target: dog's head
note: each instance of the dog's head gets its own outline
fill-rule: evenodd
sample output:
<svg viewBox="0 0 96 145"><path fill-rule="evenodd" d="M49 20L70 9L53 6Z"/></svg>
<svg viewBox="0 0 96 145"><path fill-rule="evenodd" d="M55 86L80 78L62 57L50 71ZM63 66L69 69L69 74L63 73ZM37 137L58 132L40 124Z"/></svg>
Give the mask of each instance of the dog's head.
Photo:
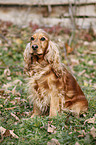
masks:
<svg viewBox="0 0 96 145"><path fill-rule="evenodd" d="M56 74L56 75L60 76L62 73L61 62L59 53L58 49L58 45L51 41L47 33L43 30L41 29L39 29L35 31L31 37L30 43L28 43L24 52L24 58L25 64L25 68L29 69L30 65L33 66L31 65L35 62L41 63L44 59L44 61L50 64Z"/></svg>
<svg viewBox="0 0 96 145"><path fill-rule="evenodd" d="M45 52L48 46L49 41L49 37L47 33L41 29L38 29L38 31L37 29L31 37L31 38L30 42L31 40L30 45L30 54L39 56L40 55L44 55Z"/></svg>

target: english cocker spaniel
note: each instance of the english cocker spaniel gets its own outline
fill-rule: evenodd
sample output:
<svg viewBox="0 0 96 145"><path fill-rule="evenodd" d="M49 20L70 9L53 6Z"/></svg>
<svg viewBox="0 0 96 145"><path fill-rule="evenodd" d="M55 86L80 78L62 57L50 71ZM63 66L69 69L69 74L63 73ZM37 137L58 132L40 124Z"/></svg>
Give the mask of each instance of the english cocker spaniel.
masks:
<svg viewBox="0 0 96 145"><path fill-rule="evenodd" d="M28 43L24 52L24 60L25 64L24 71L31 76L28 79L28 88L30 103L33 103L33 113L32 117L35 115L49 114L49 116L55 116L65 108L67 108L72 111L79 115L80 112L85 112L88 108L88 102L85 96L80 87L75 79L72 75L61 62L59 53L58 48L58 47L55 43L51 41L47 33L41 29L37 29L31 37L30 43Z"/></svg>

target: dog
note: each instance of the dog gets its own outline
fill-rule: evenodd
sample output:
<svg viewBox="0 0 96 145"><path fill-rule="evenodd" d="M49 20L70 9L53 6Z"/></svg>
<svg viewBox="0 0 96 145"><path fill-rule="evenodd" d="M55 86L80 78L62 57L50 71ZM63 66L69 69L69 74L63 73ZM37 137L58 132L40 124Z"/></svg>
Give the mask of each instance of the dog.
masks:
<svg viewBox="0 0 96 145"><path fill-rule="evenodd" d="M48 35L44 30L40 29L39 29L34 32L32 36L31 35L30 43L28 43L24 52L24 60L25 64L24 69L26 73L30 76L28 79L28 90L30 103L33 103L33 113L32 117L35 115L49 115L50 117L55 116L59 113L66 108L74 112L78 115L82 112L86 112L88 108L88 102L84 94L73 75L66 69L65 65L61 63L61 61L57 44L51 41Z"/></svg>

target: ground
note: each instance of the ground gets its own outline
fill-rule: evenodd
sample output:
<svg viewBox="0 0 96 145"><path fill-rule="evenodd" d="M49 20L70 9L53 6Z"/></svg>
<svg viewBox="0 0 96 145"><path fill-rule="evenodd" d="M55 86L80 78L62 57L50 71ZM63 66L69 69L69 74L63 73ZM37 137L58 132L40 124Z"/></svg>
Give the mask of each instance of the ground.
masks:
<svg viewBox="0 0 96 145"><path fill-rule="evenodd" d="M96 45L95 41L96 39L96 35L91 30L91 32L83 30L76 30L75 34L71 43L69 47L68 42L72 34L71 30L67 28L63 28L59 26L57 26L50 28L43 28L49 33L52 40L57 43L60 47L60 54L62 59L62 63L66 64L68 68L76 78L83 91L87 98L89 103L89 107L88 112L84 114L79 118L74 117L70 112L63 112L60 116L58 113L57 117L50 118L47 116L37 116L32 119L30 117L32 113L32 104L29 103L27 97L26 75L23 72L23 53L27 43L29 42L31 34L36 29L40 26L30 24L28 28L23 28L16 26L9 22L4 22L0 21L0 66L0 100L0 133L1 131L0 140L1 145L12 145L10 144L19 145L28 145L26 144L35 145L54 145L58 144L63 145L77 145L81 144L86 145L96 145L96 55Z"/></svg>

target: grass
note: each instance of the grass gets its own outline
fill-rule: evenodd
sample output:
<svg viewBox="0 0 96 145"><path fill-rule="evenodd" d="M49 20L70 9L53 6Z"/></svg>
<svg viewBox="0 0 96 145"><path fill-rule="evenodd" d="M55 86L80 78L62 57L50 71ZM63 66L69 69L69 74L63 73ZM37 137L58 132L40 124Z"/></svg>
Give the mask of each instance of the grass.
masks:
<svg viewBox="0 0 96 145"><path fill-rule="evenodd" d="M27 99L27 92L26 87L25 76L23 73L23 52L28 41L32 31L28 28L21 29L15 26L7 27L9 33L5 36L12 42L10 46L6 41L2 40L0 48L0 62L1 66L0 73L0 83L1 87L0 94L0 126L1 126L8 130L14 130L14 132L19 138L15 138L9 135L3 135L3 140L1 135L0 137L2 145L25 145L29 144L30 145L46 145L50 141L52 145L51 139L57 139L61 145L73 145L77 143L81 145L96 145L96 140L93 135L94 133L96 137L96 130L92 135L91 131L92 127L96 128L95 124L96 120L92 122L92 120L96 114L96 87L93 85L96 84L96 60L95 55L90 52L95 52L95 48L85 47L81 46L75 51L77 52L68 56L69 61L72 62L70 58L74 58L79 61L79 64L71 64L73 69L74 70L74 74L76 78L83 90L88 100L89 104L89 109L87 114L85 114L85 117L76 118L69 113L64 112L56 117L50 118L47 116L42 117L37 116L32 119L30 118L32 109ZM9 68L10 72L9 75L5 72L6 68ZM77 75L81 72L85 69L85 73L79 76ZM2 86L7 85L7 89L3 88L4 93L2 90ZM19 120L12 116L12 113L16 115L19 119ZM18 83L14 83L15 79L20 81ZM48 128L50 125L51 131L48 132ZM91 124L87 119L91 118ZM88 49L89 53L86 53ZM8 87L9 82L10 86ZM7 91L10 90L10 92Z"/></svg>

